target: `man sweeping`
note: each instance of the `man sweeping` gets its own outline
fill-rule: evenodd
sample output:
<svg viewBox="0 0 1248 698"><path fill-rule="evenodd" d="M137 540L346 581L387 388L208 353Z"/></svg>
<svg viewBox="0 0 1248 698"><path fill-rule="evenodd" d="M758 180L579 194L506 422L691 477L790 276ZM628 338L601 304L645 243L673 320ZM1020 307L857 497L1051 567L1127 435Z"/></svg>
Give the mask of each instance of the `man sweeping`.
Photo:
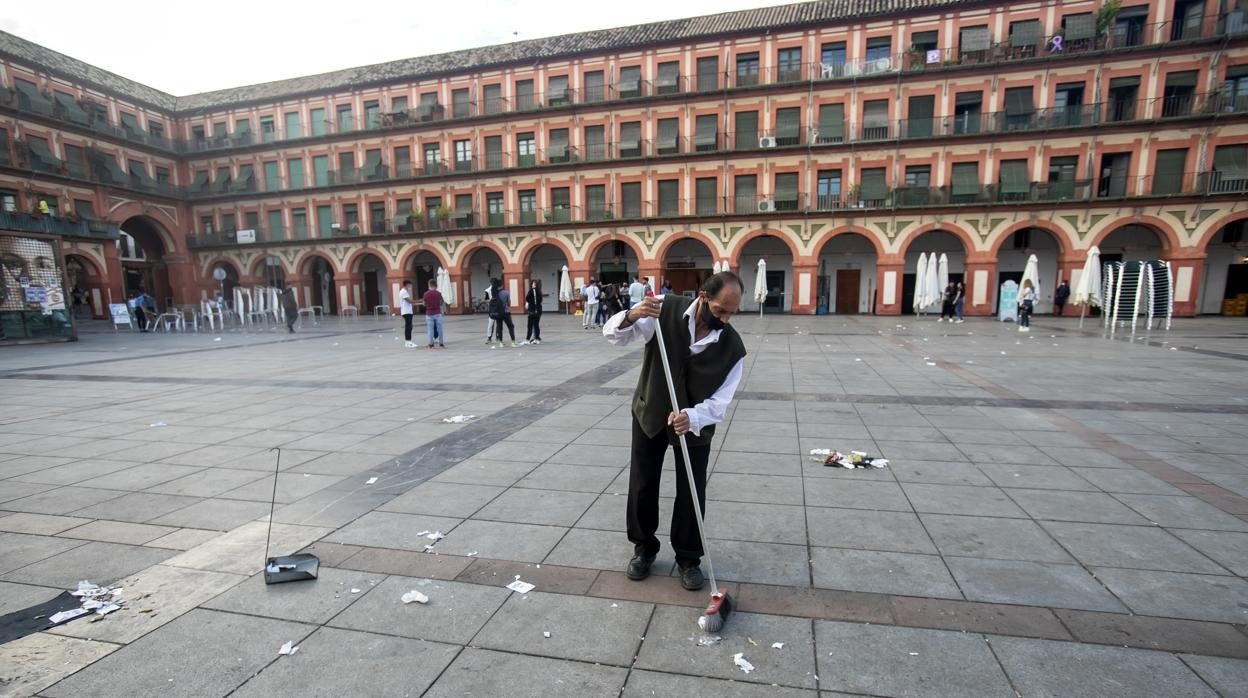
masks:
<svg viewBox="0 0 1248 698"><path fill-rule="evenodd" d="M742 377L746 349L740 337L728 323L739 308L744 289L741 279L730 271L708 277L695 299L674 295L647 297L630 309L616 314L603 327L603 334L611 343L622 346L639 339L645 343L642 368L632 403L632 437L626 531L636 553L627 566L627 578L638 581L647 578L661 544L655 535L658 526L660 481L665 454L680 433L686 436L699 509L705 513L705 480L714 425L722 421ZM681 450L675 449L677 492L669 536L679 568L682 586L688 590L700 590L706 583L700 564L704 554ZM656 324L661 330L680 408L673 411L656 338Z"/></svg>

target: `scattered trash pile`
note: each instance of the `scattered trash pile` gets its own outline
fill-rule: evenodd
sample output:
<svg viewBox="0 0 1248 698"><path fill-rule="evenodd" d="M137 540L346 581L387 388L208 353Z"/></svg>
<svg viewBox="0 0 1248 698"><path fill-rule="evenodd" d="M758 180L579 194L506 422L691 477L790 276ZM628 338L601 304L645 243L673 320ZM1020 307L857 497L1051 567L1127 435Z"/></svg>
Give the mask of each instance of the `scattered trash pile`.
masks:
<svg viewBox="0 0 1248 698"><path fill-rule="evenodd" d="M70 591L71 595L80 599L81 603L79 608L62 611L51 615L48 619L51 624L56 625L93 612L97 617L91 621L101 620L108 614L118 610L124 605L125 601L121 596L122 588L118 587L102 587L85 580L79 582L75 591Z"/></svg>
<svg viewBox="0 0 1248 698"><path fill-rule="evenodd" d="M732 660L735 666L748 675L755 670L755 666L744 657L744 652L738 652L732 655ZM721 642L722 636L705 634L699 637L691 638L699 647L708 647L713 646ZM783 650L784 642L773 642L770 647L775 650ZM752 638L747 636L746 641L753 647L759 647L758 643Z"/></svg>
<svg viewBox="0 0 1248 698"><path fill-rule="evenodd" d="M447 417L442 420L445 423L466 423L474 420L478 417L474 415L465 415L461 414L450 417Z"/></svg>
<svg viewBox="0 0 1248 698"><path fill-rule="evenodd" d="M863 468L873 468L880 469L888 466L889 461L883 458L869 455L861 451L852 451L848 454L843 454L831 449L812 449L810 452L811 460L829 467L839 467L848 469Z"/></svg>

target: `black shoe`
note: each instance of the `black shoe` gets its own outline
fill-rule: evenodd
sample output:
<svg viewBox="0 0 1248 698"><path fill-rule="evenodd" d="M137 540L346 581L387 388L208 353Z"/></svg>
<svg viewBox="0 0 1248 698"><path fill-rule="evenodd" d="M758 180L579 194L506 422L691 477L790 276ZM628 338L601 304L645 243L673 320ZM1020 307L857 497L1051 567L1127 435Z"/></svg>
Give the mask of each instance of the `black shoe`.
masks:
<svg viewBox="0 0 1248 698"><path fill-rule="evenodd" d="M631 580L638 581L646 579L650 574L651 567L655 559L655 556L650 556L636 555L629 562L626 572L626 576Z"/></svg>
<svg viewBox="0 0 1248 698"><path fill-rule="evenodd" d="M684 589L692 591L696 591L702 589L705 584L705 578L698 564L694 564L687 567L680 567L680 572L681 584Z"/></svg>

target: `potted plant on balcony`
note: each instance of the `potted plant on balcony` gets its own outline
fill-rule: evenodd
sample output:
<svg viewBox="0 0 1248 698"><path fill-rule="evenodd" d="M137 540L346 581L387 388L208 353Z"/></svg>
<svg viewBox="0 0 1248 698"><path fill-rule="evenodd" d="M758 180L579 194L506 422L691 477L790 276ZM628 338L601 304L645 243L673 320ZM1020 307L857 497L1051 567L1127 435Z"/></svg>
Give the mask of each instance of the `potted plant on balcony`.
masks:
<svg viewBox="0 0 1248 698"><path fill-rule="evenodd" d="M409 226L409 230L414 231L419 229L422 220L420 208L412 208L407 215L407 225Z"/></svg>
<svg viewBox="0 0 1248 698"><path fill-rule="evenodd" d="M451 209L446 203L441 203L435 210L435 214L441 226L445 228L451 215Z"/></svg>
<svg viewBox="0 0 1248 698"><path fill-rule="evenodd" d="M1096 15L1096 30L1098 37L1107 38L1118 14L1121 8L1121 0L1106 0L1099 8Z"/></svg>
<svg viewBox="0 0 1248 698"><path fill-rule="evenodd" d="M911 44L907 50L907 69L914 70L922 70L926 65L926 52L918 46Z"/></svg>

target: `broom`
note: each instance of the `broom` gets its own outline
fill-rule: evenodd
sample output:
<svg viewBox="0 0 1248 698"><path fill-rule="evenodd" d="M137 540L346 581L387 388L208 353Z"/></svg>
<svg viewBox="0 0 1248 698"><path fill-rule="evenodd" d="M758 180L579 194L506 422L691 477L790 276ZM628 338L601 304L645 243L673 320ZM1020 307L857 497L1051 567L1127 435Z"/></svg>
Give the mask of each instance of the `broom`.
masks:
<svg viewBox="0 0 1248 698"><path fill-rule="evenodd" d="M691 490L693 508L712 590L710 601L703 614L698 618L698 626L705 632L712 633L720 631L728 616L733 611L733 602L726 588L718 587L709 552L709 547L698 497L685 435L679 433L678 438L688 483ZM659 321L655 318L655 333L673 412L679 412L677 396Z"/></svg>

